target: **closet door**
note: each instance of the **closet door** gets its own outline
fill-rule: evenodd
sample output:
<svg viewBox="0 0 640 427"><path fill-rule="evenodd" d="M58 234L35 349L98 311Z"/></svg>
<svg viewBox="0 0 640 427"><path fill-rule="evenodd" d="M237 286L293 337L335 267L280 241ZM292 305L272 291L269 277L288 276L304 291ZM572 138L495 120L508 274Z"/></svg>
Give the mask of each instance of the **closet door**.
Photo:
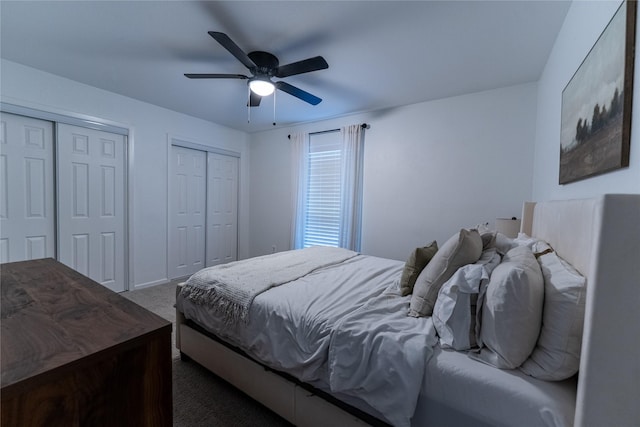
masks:
<svg viewBox="0 0 640 427"><path fill-rule="evenodd" d="M169 278L173 279L188 276L203 268L205 264L205 255L206 187L206 152L176 146L172 146L170 159L169 208Z"/></svg>
<svg viewBox="0 0 640 427"><path fill-rule="evenodd" d="M208 156L207 203L207 267L237 260L238 198L238 158L209 152Z"/></svg>
<svg viewBox="0 0 640 427"><path fill-rule="evenodd" d="M6 113L0 115L0 262L11 262L55 256L54 181L53 170L53 123Z"/></svg>
<svg viewBox="0 0 640 427"><path fill-rule="evenodd" d="M126 144L124 136L65 124L58 124L57 129L58 239L58 256L60 261L74 269L113 290L118 292L126 290L126 211L125 207L126 165Z"/></svg>

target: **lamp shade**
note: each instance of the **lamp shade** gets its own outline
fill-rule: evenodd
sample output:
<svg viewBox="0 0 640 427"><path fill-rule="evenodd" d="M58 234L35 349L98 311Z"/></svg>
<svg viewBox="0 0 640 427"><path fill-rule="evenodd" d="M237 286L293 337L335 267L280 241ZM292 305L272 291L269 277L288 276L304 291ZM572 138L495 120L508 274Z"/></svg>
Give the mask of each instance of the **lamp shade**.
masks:
<svg viewBox="0 0 640 427"><path fill-rule="evenodd" d="M517 237L521 224L521 220L514 217L510 218L497 218L495 222L495 227L496 231L508 237L513 238Z"/></svg>
<svg viewBox="0 0 640 427"><path fill-rule="evenodd" d="M275 88L273 83L267 79L254 78L249 81L249 86L251 90L256 94L260 96L266 96L270 95L274 92Z"/></svg>

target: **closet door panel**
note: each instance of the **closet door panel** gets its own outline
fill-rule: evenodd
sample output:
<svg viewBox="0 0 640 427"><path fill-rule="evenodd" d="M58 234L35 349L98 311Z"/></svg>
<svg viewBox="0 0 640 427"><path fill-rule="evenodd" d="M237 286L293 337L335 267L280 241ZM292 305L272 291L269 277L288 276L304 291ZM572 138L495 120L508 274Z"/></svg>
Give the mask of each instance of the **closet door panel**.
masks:
<svg viewBox="0 0 640 427"><path fill-rule="evenodd" d="M238 216L237 207L238 201L237 197L238 191L238 158L209 152L208 159L207 230L207 267L237 260L237 238Z"/></svg>
<svg viewBox="0 0 640 427"><path fill-rule="evenodd" d="M0 262L11 262L55 256L54 179L54 167L53 124L50 122L2 112L0 116Z"/></svg>
<svg viewBox="0 0 640 427"><path fill-rule="evenodd" d="M205 263L205 247L206 193L206 153L201 151L172 145L170 158L169 207L169 263L168 274L171 279L188 276L203 268Z"/></svg>
<svg viewBox="0 0 640 427"><path fill-rule="evenodd" d="M58 194L59 260L65 264L109 288L118 292L126 290L126 211L125 207L126 165L126 141L125 136L63 124L58 124Z"/></svg>

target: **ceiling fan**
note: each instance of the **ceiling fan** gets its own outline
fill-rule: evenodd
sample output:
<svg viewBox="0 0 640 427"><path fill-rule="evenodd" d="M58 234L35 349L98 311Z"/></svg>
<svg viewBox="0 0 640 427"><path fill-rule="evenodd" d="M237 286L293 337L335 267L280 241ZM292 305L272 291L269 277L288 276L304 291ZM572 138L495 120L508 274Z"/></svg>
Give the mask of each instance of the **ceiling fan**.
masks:
<svg viewBox="0 0 640 427"><path fill-rule="evenodd" d="M276 56L270 53L262 51L255 51L247 54L234 43L225 33L210 31L207 33L219 43L249 69L251 76L239 74L184 74L187 78L196 79L247 79L250 90L249 107L259 107L262 97L270 95L276 88L312 105L318 105L323 99L283 81L272 82L271 77L281 78L328 68L328 64L322 56L318 56L281 66Z"/></svg>

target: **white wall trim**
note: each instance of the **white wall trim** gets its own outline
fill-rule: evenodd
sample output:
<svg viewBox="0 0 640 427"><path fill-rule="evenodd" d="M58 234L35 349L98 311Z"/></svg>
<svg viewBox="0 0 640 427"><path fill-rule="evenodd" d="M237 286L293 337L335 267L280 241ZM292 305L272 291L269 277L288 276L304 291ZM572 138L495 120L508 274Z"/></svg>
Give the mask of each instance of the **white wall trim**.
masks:
<svg viewBox="0 0 640 427"><path fill-rule="evenodd" d="M61 123L98 130L121 135L128 136L130 130L126 127L118 126L101 119L94 118L84 115L52 112L5 102L0 102L0 110L4 112L45 120L57 123Z"/></svg>
<svg viewBox="0 0 640 427"><path fill-rule="evenodd" d="M169 225L170 227L171 202L171 184L172 158L171 154L172 146L171 142L172 138L170 134L167 134L166 155L166 164L167 168L166 173L166 184L165 188L166 194L166 206L165 225L166 235L165 270L165 276L168 280L169 276L170 254L170 232Z"/></svg>
<svg viewBox="0 0 640 427"><path fill-rule="evenodd" d="M241 153L233 151L210 146L204 144L193 142L188 141L184 139L171 136L169 136L169 144L172 145L193 149L206 152L210 152L218 154L223 155L239 158L241 157Z"/></svg>
<svg viewBox="0 0 640 427"><path fill-rule="evenodd" d="M127 147L127 192L126 196L127 204L127 216L126 220L127 228L128 268L128 277L127 286L130 291L135 287L135 272L134 261L135 249L134 238L135 208L134 187L135 168L134 155L135 151L134 146L134 128L130 126L128 136L126 137Z"/></svg>
<svg viewBox="0 0 640 427"><path fill-rule="evenodd" d="M129 289L129 291L133 291L151 287L164 284L171 282L172 281L166 278L165 279L161 279L149 282L143 283L138 285L134 285L133 288Z"/></svg>

